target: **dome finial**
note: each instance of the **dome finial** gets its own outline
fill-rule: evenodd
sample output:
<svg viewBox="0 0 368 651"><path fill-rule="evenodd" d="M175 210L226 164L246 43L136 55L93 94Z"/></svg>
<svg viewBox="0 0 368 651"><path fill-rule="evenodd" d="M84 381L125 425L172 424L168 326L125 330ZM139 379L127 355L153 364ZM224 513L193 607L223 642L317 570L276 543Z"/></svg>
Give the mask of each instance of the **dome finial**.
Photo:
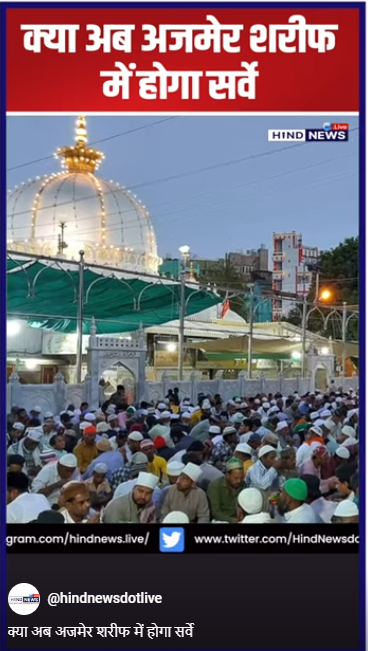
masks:
<svg viewBox="0 0 368 651"><path fill-rule="evenodd" d="M75 133L76 133L75 139L77 143L82 145L86 143L87 142L87 138L86 123L85 116L79 116L76 125Z"/></svg>
<svg viewBox="0 0 368 651"><path fill-rule="evenodd" d="M62 166L69 172L73 173L77 172L82 173L94 173L99 167L100 162L105 158L103 153L87 146L87 133L85 116L79 116L76 122L75 135L76 145L59 148L56 153L56 157L62 158Z"/></svg>

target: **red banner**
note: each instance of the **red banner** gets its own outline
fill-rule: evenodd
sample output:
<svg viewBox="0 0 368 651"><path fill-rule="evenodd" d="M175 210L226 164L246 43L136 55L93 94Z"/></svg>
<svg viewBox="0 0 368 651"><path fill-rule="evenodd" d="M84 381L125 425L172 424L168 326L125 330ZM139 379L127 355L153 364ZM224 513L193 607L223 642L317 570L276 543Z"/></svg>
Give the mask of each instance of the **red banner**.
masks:
<svg viewBox="0 0 368 651"><path fill-rule="evenodd" d="M199 112L320 112L345 114L359 110L359 9L277 9L217 9L216 5L203 9L97 8L7 9L7 112L102 112L144 112Z"/></svg>

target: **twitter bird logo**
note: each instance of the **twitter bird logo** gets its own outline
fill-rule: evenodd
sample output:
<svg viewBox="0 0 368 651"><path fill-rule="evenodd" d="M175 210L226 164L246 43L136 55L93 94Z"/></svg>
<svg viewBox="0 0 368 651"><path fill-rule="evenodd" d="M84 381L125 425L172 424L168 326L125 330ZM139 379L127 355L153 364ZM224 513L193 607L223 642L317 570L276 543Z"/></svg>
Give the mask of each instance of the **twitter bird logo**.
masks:
<svg viewBox="0 0 368 651"><path fill-rule="evenodd" d="M160 528L160 542L159 544L160 552L168 553L180 553L184 551L185 536L185 532L183 528Z"/></svg>

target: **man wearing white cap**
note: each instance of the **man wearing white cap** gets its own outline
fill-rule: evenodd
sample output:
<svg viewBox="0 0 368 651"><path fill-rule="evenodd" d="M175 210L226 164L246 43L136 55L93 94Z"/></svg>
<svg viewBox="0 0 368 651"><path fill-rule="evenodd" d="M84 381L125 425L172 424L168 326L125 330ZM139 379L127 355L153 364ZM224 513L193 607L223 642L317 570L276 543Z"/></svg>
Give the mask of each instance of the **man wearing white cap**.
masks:
<svg viewBox="0 0 368 651"><path fill-rule="evenodd" d="M156 508L152 499L154 490L157 486L159 478L149 473L144 472L140 472L133 490L129 494L117 497L111 501L103 512L102 521L109 524L118 523L153 523L157 521L157 517Z"/></svg>
<svg viewBox="0 0 368 651"><path fill-rule="evenodd" d="M208 523L210 519L209 507L206 495L203 490L196 486L196 482L200 479L202 472L198 466L192 463L188 463L182 471L175 484L168 489L164 498L161 509L161 519L164 519L171 511L181 511L187 515L191 523Z"/></svg>
<svg viewBox="0 0 368 651"><path fill-rule="evenodd" d="M356 430L352 427L348 425L344 425L341 430L341 434L337 437L337 441L342 445L349 439L356 439Z"/></svg>
<svg viewBox="0 0 368 651"><path fill-rule="evenodd" d="M244 476L246 476L248 471L250 467L254 465L253 458L252 460L253 454L253 450L248 443L240 442L236 447L234 453L234 457L240 459L243 463L244 472Z"/></svg>
<svg viewBox="0 0 368 651"><path fill-rule="evenodd" d="M208 488L207 494L209 503L212 520L219 522L237 523L237 497L244 487L244 473L243 462L236 458L232 458L226 465L226 475L212 482Z"/></svg>
<svg viewBox="0 0 368 651"><path fill-rule="evenodd" d="M42 412L42 408L39 406L34 406L30 411L29 413L30 419L37 418L35 419L40 419L40 416Z"/></svg>
<svg viewBox="0 0 368 651"><path fill-rule="evenodd" d="M279 480L278 471L281 467L282 463L281 460L278 460L276 451L271 445L265 445L260 448L258 454L259 459L248 471L245 482L247 487L256 488L262 492L263 500L263 511L268 512L269 510L269 498L273 492L277 493L279 489Z"/></svg>
<svg viewBox="0 0 368 651"><path fill-rule="evenodd" d="M161 507L164 499L167 492L171 486L175 485L185 466L186 465L176 460L172 460L167 464L167 468L168 484L163 486L160 492L159 509L159 517L161 514Z"/></svg>
<svg viewBox="0 0 368 651"><path fill-rule="evenodd" d="M90 494L91 507L95 509L99 509L107 504L110 500L112 496L112 492L111 487L106 477L108 471L108 467L104 462L100 462L95 465L92 476L84 482Z"/></svg>
<svg viewBox="0 0 368 651"><path fill-rule="evenodd" d="M335 510L331 520L332 523L350 524L359 522L359 511L357 505L349 500L344 500L339 503Z"/></svg>
<svg viewBox="0 0 368 651"><path fill-rule="evenodd" d="M43 434L41 441L41 444L46 447L50 447L50 442L51 438L55 435L56 431L56 424L54 418L49 418L45 419L43 425L42 423L41 427Z"/></svg>
<svg viewBox="0 0 368 651"><path fill-rule="evenodd" d="M238 496L238 517L239 523L245 524L264 523L273 523L269 512L262 511L263 505L263 495L257 488L247 488L242 490Z"/></svg>
<svg viewBox="0 0 368 651"><path fill-rule="evenodd" d="M8 456L15 454L18 454L25 459L25 464L23 470L30 478L36 476L42 467L41 459L40 455L43 448L41 441L43 436L41 428L36 428L26 430L26 437L12 445L8 449Z"/></svg>
<svg viewBox="0 0 368 651"><path fill-rule="evenodd" d="M19 442L22 438L24 433L25 427L26 426L22 423L17 421L13 423L8 437L9 443L13 446L14 450L16 448L16 444L19 444ZM14 452L15 455L18 452Z"/></svg>
<svg viewBox="0 0 368 651"><path fill-rule="evenodd" d="M235 450L235 448L238 442L238 437L237 432L235 428L231 426L224 428L222 435L222 440L214 446L211 456L211 461L214 465L220 469L224 469L227 462L232 456Z"/></svg>
<svg viewBox="0 0 368 651"><path fill-rule="evenodd" d="M50 508L46 497L39 495L35 495L28 492L29 486L29 478L22 472L10 472L7 476L7 499L6 522L9 524L25 524L37 518L40 513Z"/></svg>
<svg viewBox="0 0 368 651"><path fill-rule="evenodd" d="M37 494L44 495L51 506L58 503L61 490L65 484L71 481L80 481L80 473L77 466L77 459L74 454L68 453L61 458L58 462L52 463L45 465L32 482L31 492Z"/></svg>

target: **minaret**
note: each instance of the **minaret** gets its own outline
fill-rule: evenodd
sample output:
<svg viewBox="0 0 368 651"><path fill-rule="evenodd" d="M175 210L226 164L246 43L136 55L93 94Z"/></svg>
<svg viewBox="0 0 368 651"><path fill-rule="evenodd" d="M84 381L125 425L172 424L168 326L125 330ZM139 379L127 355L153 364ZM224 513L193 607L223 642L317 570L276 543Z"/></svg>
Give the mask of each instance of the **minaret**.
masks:
<svg viewBox="0 0 368 651"><path fill-rule="evenodd" d="M62 167L69 172L83 172L94 173L99 167L100 162L104 159L104 154L97 150L91 148L87 146L88 138L87 136L86 121L84 116L79 116L76 122L75 137L76 145L68 146L60 148L56 151L56 156L62 158Z"/></svg>

